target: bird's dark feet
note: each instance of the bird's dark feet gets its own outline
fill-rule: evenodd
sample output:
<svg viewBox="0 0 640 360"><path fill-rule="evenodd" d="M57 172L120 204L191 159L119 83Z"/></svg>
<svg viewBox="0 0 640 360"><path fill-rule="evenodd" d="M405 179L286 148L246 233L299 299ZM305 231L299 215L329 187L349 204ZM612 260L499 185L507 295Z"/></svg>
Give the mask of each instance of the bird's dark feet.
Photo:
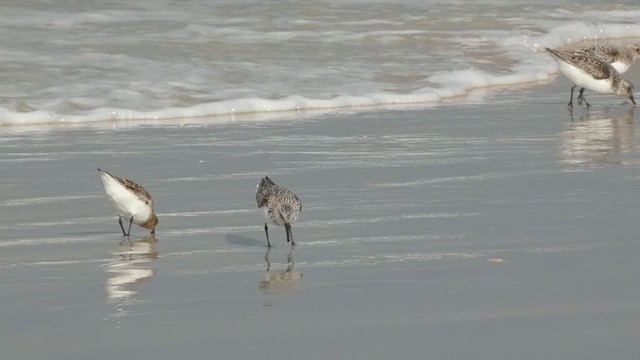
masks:
<svg viewBox="0 0 640 360"><path fill-rule="evenodd" d="M570 108L574 107L573 106L573 96L574 90L577 85L573 85L570 91L570 100L568 104L566 105Z"/></svg>
<svg viewBox="0 0 640 360"><path fill-rule="evenodd" d="M128 236L128 235L125 230L123 224L122 218L120 216L118 220L118 221L122 231L123 232L123 236Z"/></svg>
<svg viewBox="0 0 640 360"><path fill-rule="evenodd" d="M583 97L582 95L578 97L579 102L578 102L581 106L584 101L584 103L586 107L590 107L591 106L590 103L588 103L584 97L584 95Z"/></svg>
<svg viewBox="0 0 640 360"><path fill-rule="evenodd" d="M592 106L589 104L584 96L584 92L585 88L581 88L579 94L577 98L579 106L580 104L581 106L583 102L585 103L587 107L588 107Z"/></svg>
<svg viewBox="0 0 640 360"><path fill-rule="evenodd" d="M295 245L295 241L294 243L291 227L291 225L289 224L284 224L285 228L287 237L287 243L289 243L290 242L292 246Z"/></svg>

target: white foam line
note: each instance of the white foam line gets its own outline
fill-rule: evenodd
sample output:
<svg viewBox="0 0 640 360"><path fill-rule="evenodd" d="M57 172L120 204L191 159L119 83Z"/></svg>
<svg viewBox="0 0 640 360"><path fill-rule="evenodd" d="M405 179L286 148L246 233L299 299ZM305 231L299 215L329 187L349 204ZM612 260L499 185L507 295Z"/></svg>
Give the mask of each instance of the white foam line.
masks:
<svg viewBox="0 0 640 360"><path fill-rule="evenodd" d="M253 213L257 211L254 209L232 209L230 210L226 210L204 211L180 212L170 213L158 213L158 216L163 217L194 217L206 215L215 215L238 214Z"/></svg>
<svg viewBox="0 0 640 360"><path fill-rule="evenodd" d="M356 255L349 258L343 258L331 260L323 260L311 262L296 262L296 268L343 267L357 265L375 265L383 263L390 263L416 261L461 260L469 260L492 256L499 254L503 255L523 253L540 254L597 249L604 248L606 244L595 243L572 246L538 247L518 249L505 249L481 250L470 252L441 252L419 253L381 253L373 255ZM173 274L199 274L222 273L250 272L263 271L265 267L264 262L259 263L227 266L219 268L211 268L195 270L190 269L173 272ZM108 263L114 260L110 259L93 259L27 262L8 264L0 264L0 269L10 269L28 267L53 266L62 266L92 263ZM212 250L197 250L181 252L168 253L160 256L165 257L231 253L238 252L254 252L250 249L216 249ZM423 239L426 237L408 236L402 237L389 237L385 239L408 239L419 238ZM279 264L272 261L272 266ZM305 247L311 243L304 243Z"/></svg>
<svg viewBox="0 0 640 360"><path fill-rule="evenodd" d="M443 177L404 182L388 183L372 185L375 187L413 187L422 185L442 183L456 183L468 181L480 181L492 179L497 179L507 177L510 173L503 172L505 173L482 174L478 175L463 176Z"/></svg>
<svg viewBox="0 0 640 360"><path fill-rule="evenodd" d="M489 173L466 176L459 176L443 177L424 179L414 181L402 182L388 183L374 184L373 187L380 187L384 188L389 187L413 187L422 185L444 183L458 183L468 181L477 181L492 180L516 176L522 176L530 174L539 174L548 173L548 171L520 171L516 172L511 171L507 172L501 172Z"/></svg>
<svg viewBox="0 0 640 360"><path fill-rule="evenodd" d="M85 224L100 223L108 219L112 219L114 217L88 217L86 218L77 218L73 220L61 221L40 222L26 223L22 223L10 225L4 225L0 226L0 230L15 229L45 227L66 225Z"/></svg>
<svg viewBox="0 0 640 360"><path fill-rule="evenodd" d="M377 209L381 208L377 205L373 205L370 203L360 203L350 202L349 206L348 204L333 205L319 205L317 204L305 205L305 211L317 211L334 210L338 209L343 210L347 209L364 211L366 210ZM321 194L320 196L314 197L318 201L322 201L323 197ZM308 195L304 197L310 200L313 198Z"/></svg>
<svg viewBox="0 0 640 360"><path fill-rule="evenodd" d="M361 169L376 168L382 166L397 168L402 168L421 164L425 165L440 164L451 164L465 162L472 160L482 160L485 158L479 157L469 158L443 159L434 159L422 157L410 158L411 159L389 158L380 158L375 161L371 159L354 159L334 160L320 161L322 160L304 161L291 161L287 164L295 165L306 168L308 170L327 170L346 169L344 168L352 169L356 168Z"/></svg>
<svg viewBox="0 0 640 360"><path fill-rule="evenodd" d="M253 226L248 226L226 227L217 227L195 228L186 229L168 230L162 232L163 236L181 236L203 234L213 234L228 233L247 232L254 231L261 226L255 225Z"/></svg>
<svg viewBox="0 0 640 360"><path fill-rule="evenodd" d="M80 237L70 237L48 238L44 238L22 239L16 240L0 241L0 247L19 246L47 245L65 244L74 243L89 242L104 241L106 237L104 236L84 236Z"/></svg>
<svg viewBox="0 0 640 360"><path fill-rule="evenodd" d="M0 159L0 163L18 163L33 162L52 161L59 160L59 159L52 157L39 157L37 158L26 158L6 159Z"/></svg>
<svg viewBox="0 0 640 360"><path fill-rule="evenodd" d="M420 253L383 253L372 255L357 255L352 257L329 260L322 260L310 262L296 262L295 266L298 271L302 271L307 268L345 267L358 265L363 266L368 266L389 263L425 261L460 260L470 260L494 256L498 254L530 253L538 254L585 250L604 247L604 244L591 244L589 245L566 246L534 248L482 250L470 252L442 252ZM258 263L227 266L217 268L195 269L187 269L174 272L174 274L189 275L203 275L215 273L229 273L252 272L264 271L266 265L262 262ZM272 262L272 267L279 265L278 263Z"/></svg>
<svg viewBox="0 0 640 360"><path fill-rule="evenodd" d="M71 260L49 261L29 262L6 264L1 264L0 268L4 269L8 269L29 267L52 266L60 266L81 264L98 263L105 263L113 260L111 259L85 259L83 260Z"/></svg>
<svg viewBox="0 0 640 360"><path fill-rule="evenodd" d="M255 264L236 265L221 267L223 268L216 268L194 269L188 269L177 271L173 274L186 275L203 275L217 273L228 273L251 272L265 271L266 263L257 263ZM272 263L272 267L277 264Z"/></svg>
<svg viewBox="0 0 640 360"><path fill-rule="evenodd" d="M254 179L258 179L264 175L263 173L251 172L245 172L243 173L232 173L216 175L210 175L195 177L188 177L174 178L161 180L161 182L171 182L194 181L201 181L224 180L235 180Z"/></svg>
<svg viewBox="0 0 640 360"><path fill-rule="evenodd" d="M527 253L539 254L563 252L595 249L604 247L604 244L595 244L571 246L543 247L516 249L505 249L483 250L472 252L444 252L422 253L384 253L368 256L355 256L349 259L344 259L333 261L325 261L306 264L302 262L296 264L301 267L308 265L311 266L332 266L341 265L345 266L352 265L369 265L381 263L413 261L446 260L466 260L494 256L498 254L504 254Z"/></svg>
<svg viewBox="0 0 640 360"><path fill-rule="evenodd" d="M0 206L6 206L8 207L29 205L37 203L47 203L73 200L93 198L100 198L103 196L93 195L78 195L76 196L66 196L44 197L39 197L27 198L8 200L1 203L0 202Z"/></svg>
<svg viewBox="0 0 640 360"><path fill-rule="evenodd" d="M4 264L0 264L0 268L5 269L9 269L29 267L52 266L60 266L91 263L102 263L101 267L111 266L114 261L113 257L108 259L94 259L72 260L48 261L27 262ZM168 253L159 255L160 258L208 254L216 254L237 253L250 251L248 249L224 249L202 250L197 250L181 252ZM152 260L150 259L144 259L141 263L146 263Z"/></svg>
<svg viewBox="0 0 640 360"><path fill-rule="evenodd" d="M461 239L467 237L463 235L434 234L436 235L415 235L393 236L383 236L361 237L344 238L337 240L330 239L332 240L305 241L303 246L329 246L355 244L373 242L388 242L411 241L439 240L448 239Z"/></svg>
<svg viewBox="0 0 640 360"><path fill-rule="evenodd" d="M174 257L195 255L210 254L219 254L234 253L251 252L256 249L244 248L227 248L225 249L198 250L187 251L181 252L175 252L158 255L162 258L167 257Z"/></svg>
<svg viewBox="0 0 640 360"><path fill-rule="evenodd" d="M298 227L313 227L333 225L358 224L363 224L395 221L409 219L445 218L452 218L472 216L477 216L483 214L479 212L474 212L472 213L434 213L412 214L404 214L393 216L367 217L368 218L354 218L334 220L310 221L302 222L298 224Z"/></svg>

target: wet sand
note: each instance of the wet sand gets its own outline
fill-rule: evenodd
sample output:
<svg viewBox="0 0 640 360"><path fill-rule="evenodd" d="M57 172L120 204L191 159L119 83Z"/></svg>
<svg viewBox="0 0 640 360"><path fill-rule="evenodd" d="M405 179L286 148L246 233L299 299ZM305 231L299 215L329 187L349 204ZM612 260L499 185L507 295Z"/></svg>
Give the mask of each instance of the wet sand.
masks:
<svg viewBox="0 0 640 360"><path fill-rule="evenodd" d="M7 359L248 359L536 359L547 358L572 359L632 358L636 355L640 304L637 190L640 186L637 115L622 97L587 95L593 108L566 110L569 84L565 79L549 84L491 92L465 104L454 102L437 106L304 116L289 114L263 121L190 119L84 127L5 129L0 137L0 293L0 344ZM141 183L154 195L160 220L155 238L136 226L130 240L124 239L99 182L97 166ZM262 215L255 206L255 186L264 174L297 193L303 202L303 213L292 229L297 245L293 250L285 243L285 229L271 226L273 248L267 252ZM495 257L504 261L498 265L487 261Z"/></svg>

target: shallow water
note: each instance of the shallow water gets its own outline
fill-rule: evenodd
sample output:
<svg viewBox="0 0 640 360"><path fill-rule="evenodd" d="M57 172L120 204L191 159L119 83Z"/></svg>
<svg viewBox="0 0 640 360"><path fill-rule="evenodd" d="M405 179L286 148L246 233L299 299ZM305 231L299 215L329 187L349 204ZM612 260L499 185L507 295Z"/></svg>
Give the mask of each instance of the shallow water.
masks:
<svg viewBox="0 0 640 360"><path fill-rule="evenodd" d="M595 107L566 112L566 82L556 86L534 87L488 94L490 101L450 104L437 107L304 116L260 121L213 122L184 120L127 127L58 128L54 131L17 132L0 137L0 214L0 287L2 291L0 343L7 359L110 359L121 356L143 359L207 358L408 359L428 357L448 359L632 358L636 352L639 289L636 285L638 240L635 190L640 180L636 113L613 95L588 97ZM136 226L130 241L124 240L101 187L97 166L142 183L155 197L160 222L155 239ZM261 216L253 199L256 185L263 174L296 192L303 202L303 213L292 230L298 244L291 252L282 228L271 227L273 247L267 254ZM491 257L505 260L501 265L487 262Z"/></svg>
<svg viewBox="0 0 640 360"><path fill-rule="evenodd" d="M0 32L6 35L0 45L4 63L0 68L0 125L52 123L83 123L110 120L157 119L293 110L301 110L378 105L436 103L487 86L508 86L549 80L558 67L542 49L605 39L629 42L640 36L639 9L635 1L618 2L614 5L597 2L518 2L498 0L477 2L338 0L306 2L294 1L138 1L133 3L104 1L59 1L1 2L0 7Z"/></svg>

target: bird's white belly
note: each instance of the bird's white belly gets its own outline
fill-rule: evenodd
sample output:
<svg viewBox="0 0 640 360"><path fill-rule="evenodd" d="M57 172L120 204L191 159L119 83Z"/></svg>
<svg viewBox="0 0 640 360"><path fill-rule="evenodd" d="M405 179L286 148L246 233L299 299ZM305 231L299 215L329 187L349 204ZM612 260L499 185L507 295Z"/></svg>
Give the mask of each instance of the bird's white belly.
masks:
<svg viewBox="0 0 640 360"><path fill-rule="evenodd" d="M103 184L108 198L118 215L128 222L133 216L133 222L139 225L146 223L151 215L151 207L143 201L138 198L137 196L114 179L106 175L103 179Z"/></svg>
<svg viewBox="0 0 640 360"><path fill-rule="evenodd" d="M577 85L583 87L587 88L594 91L602 93L612 93L611 82L607 79L595 79L589 75L585 72L571 65L561 61L559 63L559 69L570 79Z"/></svg>

